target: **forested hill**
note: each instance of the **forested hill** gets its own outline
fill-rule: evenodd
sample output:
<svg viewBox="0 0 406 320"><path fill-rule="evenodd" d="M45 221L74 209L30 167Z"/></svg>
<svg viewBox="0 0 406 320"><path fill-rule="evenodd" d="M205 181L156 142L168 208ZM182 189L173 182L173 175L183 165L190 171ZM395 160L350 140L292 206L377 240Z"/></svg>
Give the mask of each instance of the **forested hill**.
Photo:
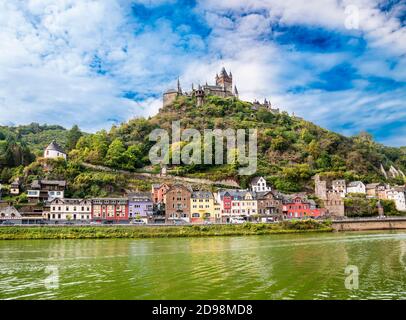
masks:
<svg viewBox="0 0 406 320"><path fill-rule="evenodd" d="M274 114L263 108L253 111L251 103L231 98L208 97L204 105L196 108L196 102L192 97L180 96L171 106L161 109L157 115L148 119L135 119L113 128L108 132L101 132L81 138L76 147L71 153L71 158L95 164L103 164L111 167L130 170L135 170L149 165L148 152L152 144L148 140L148 135L155 127L170 130L172 121L180 119L182 128L210 129L218 128L223 129L258 128L258 174L266 176L278 188L285 191L300 191L307 185L314 174L318 172L337 177L343 177L350 180L361 179L367 182L372 181L385 180L380 168L382 164L387 171L392 165L406 173L406 149L386 147L373 141L369 134L363 133L353 137L346 137L322 128L302 119L290 116L286 113ZM206 165L191 165L169 168L172 174L209 178L216 180L236 177L237 167L233 165L214 166ZM249 177L238 177L244 186ZM392 182L403 183L403 179L397 178Z"/></svg>
<svg viewBox="0 0 406 320"><path fill-rule="evenodd" d="M82 134L76 125L71 130L67 130L61 126L55 125L41 125L37 123L32 123L28 125L12 126L0 126L0 182L7 183L7 180L15 174L21 174L23 168L42 156L44 149L52 140L56 140L63 148L68 150L74 148L77 141ZM74 137L77 137L75 141Z"/></svg>
<svg viewBox="0 0 406 320"><path fill-rule="evenodd" d="M288 192L300 191L310 187L311 177L317 173L354 180L360 179L366 182L386 180L381 171L381 165L387 170L392 166L406 173L406 149L383 146L375 142L369 134L363 133L353 137L347 137L324 129L300 118L290 116L286 113L274 114L263 108L252 110L252 103L240 101L234 98L207 97L205 104L196 108L196 102L192 97L180 96L171 106L161 109L157 115L147 119L141 118L133 119L118 126L114 126L108 131L103 130L94 134L82 135L77 130L73 133L57 126L40 126L34 124L12 128L0 127L0 163L4 166L4 148L11 136L16 140L16 144L31 154L40 155L44 146L54 139L69 151L69 162L74 163L84 162L103 165L113 168L134 171L143 171L158 172L159 168L150 166L148 153L153 143L148 140L149 133L155 128L170 129L173 120L180 120L182 128L211 129L235 129L258 128L258 175L263 175L279 189ZM237 165L193 165L168 168L171 174L208 178L218 180L237 177L244 187L250 177L237 176ZM388 175L390 182L404 183L402 178Z"/></svg>

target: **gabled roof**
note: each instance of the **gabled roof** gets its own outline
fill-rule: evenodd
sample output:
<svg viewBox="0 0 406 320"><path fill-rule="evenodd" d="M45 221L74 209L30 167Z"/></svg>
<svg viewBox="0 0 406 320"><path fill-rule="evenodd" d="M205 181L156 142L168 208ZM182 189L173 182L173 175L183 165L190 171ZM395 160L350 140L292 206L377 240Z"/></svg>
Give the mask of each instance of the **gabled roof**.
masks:
<svg viewBox="0 0 406 320"><path fill-rule="evenodd" d="M46 150L53 150L61 153L65 153L60 145L54 140L46 147Z"/></svg>
<svg viewBox="0 0 406 320"><path fill-rule="evenodd" d="M60 202L64 203L65 204L72 204L72 205L76 204L78 205L83 203L87 201L90 202L91 202L91 199L72 198L65 198L61 199L59 198L55 198L50 201L49 200L49 204Z"/></svg>
<svg viewBox="0 0 406 320"><path fill-rule="evenodd" d="M186 190L190 192L191 193L193 192L192 188L188 185L178 184L174 184L171 186L170 187L167 192L169 192L174 189L178 189L181 188Z"/></svg>
<svg viewBox="0 0 406 320"><path fill-rule="evenodd" d="M135 199L141 199L145 201L152 201L151 198L151 193L147 192L136 192L128 194L129 201L133 201Z"/></svg>
<svg viewBox="0 0 406 320"><path fill-rule="evenodd" d="M194 191L191 196L193 198L202 199L200 198L208 199L213 198L213 196L212 192L203 190L199 190L201 191Z"/></svg>
<svg viewBox="0 0 406 320"><path fill-rule="evenodd" d="M42 180L40 181L41 185L57 185L61 187L65 187L66 185L66 181L64 180Z"/></svg>
<svg viewBox="0 0 406 320"><path fill-rule="evenodd" d="M369 184L368 185L367 183L366 188L369 189L375 188L379 186L383 186L385 184L381 183L371 183Z"/></svg>
<svg viewBox="0 0 406 320"><path fill-rule="evenodd" d="M0 208L0 214L1 214L0 218L21 218L21 215L19 211L13 206L8 206L4 208Z"/></svg>
<svg viewBox="0 0 406 320"><path fill-rule="evenodd" d="M363 182L361 181L352 181L354 182L350 182L347 186L348 187L356 187L361 184L363 184Z"/></svg>
<svg viewBox="0 0 406 320"><path fill-rule="evenodd" d="M219 192L220 198L221 199L223 199L225 195L226 196L230 195L233 199L234 200L244 200L247 194L249 194L253 197L251 198L254 199L256 198L256 194L255 193L248 190L223 190Z"/></svg>
<svg viewBox="0 0 406 320"><path fill-rule="evenodd" d="M276 192L272 191L265 191L261 192L256 192L256 199L260 200L265 198L268 194L272 194L275 199L279 200L283 200L283 196L280 194Z"/></svg>
<svg viewBox="0 0 406 320"><path fill-rule="evenodd" d="M251 185L257 184L258 182L261 178L265 180L262 176L258 176L260 177L254 177L251 181Z"/></svg>

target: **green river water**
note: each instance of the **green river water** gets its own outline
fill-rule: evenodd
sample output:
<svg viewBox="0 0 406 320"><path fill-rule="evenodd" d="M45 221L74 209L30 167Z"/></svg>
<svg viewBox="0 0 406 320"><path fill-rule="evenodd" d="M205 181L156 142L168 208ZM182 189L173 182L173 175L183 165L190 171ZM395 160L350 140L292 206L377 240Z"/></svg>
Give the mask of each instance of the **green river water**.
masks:
<svg viewBox="0 0 406 320"><path fill-rule="evenodd" d="M0 299L406 299L406 232L387 232L301 234L239 237L183 238L132 240L128 239L104 240L46 240L0 241ZM358 271L358 288L355 280L350 280L350 289L345 278L354 276L354 266Z"/></svg>

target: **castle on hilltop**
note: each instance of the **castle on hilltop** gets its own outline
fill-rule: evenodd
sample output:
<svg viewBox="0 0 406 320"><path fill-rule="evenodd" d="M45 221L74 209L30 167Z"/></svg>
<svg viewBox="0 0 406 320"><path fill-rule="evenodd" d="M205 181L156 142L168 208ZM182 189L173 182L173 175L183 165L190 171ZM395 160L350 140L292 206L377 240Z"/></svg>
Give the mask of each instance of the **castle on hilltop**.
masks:
<svg viewBox="0 0 406 320"><path fill-rule="evenodd" d="M192 89L190 93L182 92L181 88L179 78L177 84L177 89L170 89L165 92L163 96L163 107L170 105L175 100L177 96L183 95L190 96L195 96L197 99L197 105L200 106L204 103L204 97L208 95L213 95L223 97L238 97L238 91L235 85L233 91L233 80L231 70L228 74L223 66L220 75L216 73L215 81L216 85L208 85L206 81L206 85L201 86L200 83L196 89L192 83Z"/></svg>
<svg viewBox="0 0 406 320"><path fill-rule="evenodd" d="M205 97L210 95L215 96L224 97L222 98L231 97L239 98L238 90L235 84L233 88L233 77L231 71L228 74L223 66L220 74L216 74L215 79L215 85L210 85L206 83L205 85L200 85L200 83L196 89L193 84L190 92L183 92L181 87L179 77L177 83L177 89L170 89L166 91L163 95L163 107L171 105L175 100L179 96L185 96L196 97L198 107L203 105ZM279 113L279 109L273 109L270 102L265 99L263 104L255 100L253 103L252 109L257 111L260 107L264 107L271 112L275 113Z"/></svg>

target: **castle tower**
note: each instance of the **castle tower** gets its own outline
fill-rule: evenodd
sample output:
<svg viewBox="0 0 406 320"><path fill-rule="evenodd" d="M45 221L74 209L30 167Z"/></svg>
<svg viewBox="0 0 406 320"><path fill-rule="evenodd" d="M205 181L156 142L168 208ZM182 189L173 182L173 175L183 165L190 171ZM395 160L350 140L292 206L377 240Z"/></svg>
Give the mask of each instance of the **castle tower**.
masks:
<svg viewBox="0 0 406 320"><path fill-rule="evenodd" d="M172 105L174 101L175 101L177 97L183 94L181 89L179 77L178 76L177 83L177 89L170 89L166 91L163 95L163 107L166 107Z"/></svg>
<svg viewBox="0 0 406 320"><path fill-rule="evenodd" d="M203 105L204 101L204 94L205 96L204 89L203 91L200 85L199 85L197 90L195 91L195 95L197 99L197 107L199 107Z"/></svg>
<svg viewBox="0 0 406 320"><path fill-rule="evenodd" d="M228 75L224 67L223 67L220 73L220 75L216 75L215 81L216 79L216 85L219 86L223 87L224 91L232 92L232 75L230 71L230 75Z"/></svg>

